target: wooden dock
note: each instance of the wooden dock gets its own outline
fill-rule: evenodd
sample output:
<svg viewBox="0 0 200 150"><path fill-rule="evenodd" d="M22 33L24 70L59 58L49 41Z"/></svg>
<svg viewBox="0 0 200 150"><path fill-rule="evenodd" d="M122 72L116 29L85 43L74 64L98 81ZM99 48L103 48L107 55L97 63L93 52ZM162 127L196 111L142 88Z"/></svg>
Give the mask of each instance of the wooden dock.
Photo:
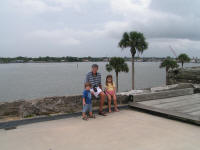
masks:
<svg viewBox="0 0 200 150"><path fill-rule="evenodd" d="M191 94L193 95L188 95L175 97L160 99L153 100L143 101L132 103L130 103L130 106L134 108L149 112L155 114L159 114L163 116L180 120L187 122L193 123L197 125L200 125L200 94Z"/></svg>

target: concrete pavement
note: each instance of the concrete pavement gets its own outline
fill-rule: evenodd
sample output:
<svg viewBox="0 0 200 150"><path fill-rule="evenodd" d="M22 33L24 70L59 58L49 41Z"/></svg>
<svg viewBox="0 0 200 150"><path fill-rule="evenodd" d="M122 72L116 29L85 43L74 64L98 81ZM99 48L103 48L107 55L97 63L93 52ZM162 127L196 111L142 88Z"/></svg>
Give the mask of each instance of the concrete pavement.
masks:
<svg viewBox="0 0 200 150"><path fill-rule="evenodd" d="M200 127L192 125L147 114L131 110L123 110L118 113L112 113L105 117L96 116L98 118L87 121L84 121L79 117L51 121L36 123L28 125L20 126L16 129L12 130L0 130L0 149L3 150L67 150L65 149L74 150L123 150L121 149L130 150L199 150L200 146Z"/></svg>

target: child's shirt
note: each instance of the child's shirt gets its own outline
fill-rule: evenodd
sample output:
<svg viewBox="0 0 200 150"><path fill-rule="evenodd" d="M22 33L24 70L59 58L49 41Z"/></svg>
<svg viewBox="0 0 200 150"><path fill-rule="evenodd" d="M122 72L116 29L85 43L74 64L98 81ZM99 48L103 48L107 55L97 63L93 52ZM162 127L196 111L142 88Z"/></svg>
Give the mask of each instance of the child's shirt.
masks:
<svg viewBox="0 0 200 150"><path fill-rule="evenodd" d="M85 103L87 104L91 104L92 103L91 92L88 90L84 90L83 93L83 98L85 98Z"/></svg>
<svg viewBox="0 0 200 150"><path fill-rule="evenodd" d="M114 91L115 87L115 83L113 81L113 85L112 83L107 83L109 84L105 85L106 90L109 91Z"/></svg>

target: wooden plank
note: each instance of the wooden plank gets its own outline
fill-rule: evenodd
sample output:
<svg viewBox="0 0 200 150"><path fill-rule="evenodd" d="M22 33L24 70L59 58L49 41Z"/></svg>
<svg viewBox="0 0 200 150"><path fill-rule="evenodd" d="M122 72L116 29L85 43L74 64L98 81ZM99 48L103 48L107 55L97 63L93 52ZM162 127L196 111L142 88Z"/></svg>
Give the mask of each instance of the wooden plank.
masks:
<svg viewBox="0 0 200 150"><path fill-rule="evenodd" d="M185 100L174 102L162 104L159 104L153 106L159 108L163 108L167 109L172 108L181 107L193 104L199 104L200 102L200 101L196 99L193 99L189 100L187 99Z"/></svg>
<svg viewBox="0 0 200 150"><path fill-rule="evenodd" d="M200 111L194 111L196 112L187 113L191 115L198 116L200 119Z"/></svg>
<svg viewBox="0 0 200 150"><path fill-rule="evenodd" d="M172 109L173 109L177 111L184 112L182 113L187 113L196 111L200 110L200 104L192 104L190 105L177 107L174 109L174 108L170 108ZM169 107L169 111L170 109Z"/></svg>
<svg viewBox="0 0 200 150"><path fill-rule="evenodd" d="M184 100L184 98L172 99L174 98L168 98L164 99L160 99L145 101L139 102L139 103L151 106L152 105L162 104L166 103L170 103L174 101L174 102Z"/></svg>
<svg viewBox="0 0 200 150"><path fill-rule="evenodd" d="M167 101L168 102L170 103L175 102L181 102L186 100L190 101L188 100L194 100L195 99L200 100L200 97L196 97L195 95L191 95L189 96L185 96L177 97L169 98ZM161 99L160 102L161 100L161 104L163 100L163 105L166 101L165 99Z"/></svg>

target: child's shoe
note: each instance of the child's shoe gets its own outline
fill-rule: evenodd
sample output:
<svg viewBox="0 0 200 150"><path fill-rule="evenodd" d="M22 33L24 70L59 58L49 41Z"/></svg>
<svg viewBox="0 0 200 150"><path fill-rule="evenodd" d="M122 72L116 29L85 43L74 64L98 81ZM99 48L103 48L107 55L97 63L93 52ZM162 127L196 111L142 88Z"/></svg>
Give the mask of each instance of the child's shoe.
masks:
<svg viewBox="0 0 200 150"><path fill-rule="evenodd" d="M82 119L86 121L88 121L88 117L83 117Z"/></svg>

